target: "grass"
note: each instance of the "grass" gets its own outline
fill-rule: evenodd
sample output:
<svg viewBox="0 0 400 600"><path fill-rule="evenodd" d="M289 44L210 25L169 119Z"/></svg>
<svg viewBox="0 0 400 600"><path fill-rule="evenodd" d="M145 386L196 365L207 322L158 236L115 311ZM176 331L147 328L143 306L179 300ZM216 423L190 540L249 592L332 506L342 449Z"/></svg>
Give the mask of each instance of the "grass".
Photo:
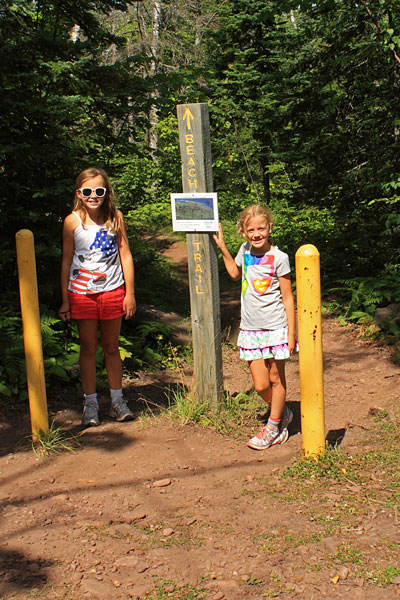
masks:
<svg viewBox="0 0 400 600"><path fill-rule="evenodd" d="M338 549L337 552L330 555L329 560L337 562L341 564L363 565L364 559L362 552L355 547L351 545L347 544L341 544Z"/></svg>
<svg viewBox="0 0 400 600"><path fill-rule="evenodd" d="M260 536L256 536L253 540L262 550L264 552L268 554L273 553L280 553L285 552L289 549L314 543L318 543L323 537L323 533L309 533L305 534L292 532L286 533L287 529L283 528L275 533L270 532Z"/></svg>
<svg viewBox="0 0 400 600"><path fill-rule="evenodd" d="M195 538L193 536L193 531L188 527L180 526L178 531L175 531L171 536L163 536L162 532L165 527L164 523L158 523L157 525L147 524L143 524L139 525L134 523L131 528L142 535L141 539L138 543L143 550L147 550L157 548L168 548L176 546L201 546L204 542L201 537Z"/></svg>
<svg viewBox="0 0 400 600"><path fill-rule="evenodd" d="M146 596L146 600L202 600L208 597L208 593L204 587L200 586L193 586L188 584L183 586L180 586L175 582L171 580L169 581L165 581L161 584L153 588Z"/></svg>
<svg viewBox="0 0 400 600"><path fill-rule="evenodd" d="M400 577L400 569L398 566L394 566L390 565L382 568L377 571L373 579L376 584L381 587L385 587L393 583L393 579Z"/></svg>
<svg viewBox="0 0 400 600"><path fill-rule="evenodd" d="M293 510L294 519L291 532L287 527L271 532L267 527L265 533L254 538L253 543L257 550L266 553L269 557L285 555L287 562L299 546L307 547L308 553L313 553L318 561L304 564L304 570L327 572L342 565L349 567L348 584L353 584L357 578L363 579L365 583L379 587L387 587L398 582L400 553L393 520L398 518L400 494L400 421L398 415L390 415L383 411L375 416L368 445L361 445L353 455L339 448L327 446L325 453L316 459L297 456L290 467L285 470L278 479L267 476L257 477L241 491L241 495L247 497L249 503L261 499L278 501L283 513ZM281 592L270 585L259 597L274 597ZM371 542L375 549L371 554Z"/></svg>
<svg viewBox="0 0 400 600"><path fill-rule="evenodd" d="M73 452L77 451L81 444L78 438L74 435L72 435L61 428L56 426L54 422L52 422L47 433L39 431L38 440L33 440L31 435L24 438L18 445L18 447L25 448L31 447L33 452L39 459L43 459L52 455L53 454L59 454L65 452Z"/></svg>
<svg viewBox="0 0 400 600"><path fill-rule="evenodd" d="M181 385L170 393L168 400L168 406L165 413L171 420L178 421L183 424L196 423L205 427L209 427L222 434L237 439L244 439L249 432L261 426L257 415L265 406L260 397L255 393L247 394L243 392L233 396L225 393L220 406L217 411L211 409L209 402L205 401L200 401L192 394L188 394L186 388Z"/></svg>

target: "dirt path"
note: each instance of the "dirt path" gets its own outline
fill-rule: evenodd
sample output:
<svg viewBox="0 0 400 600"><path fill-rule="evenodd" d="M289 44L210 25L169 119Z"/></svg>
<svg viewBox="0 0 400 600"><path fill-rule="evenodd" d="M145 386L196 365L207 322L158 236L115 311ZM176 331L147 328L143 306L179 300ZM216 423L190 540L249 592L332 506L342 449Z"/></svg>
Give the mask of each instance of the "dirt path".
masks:
<svg viewBox="0 0 400 600"><path fill-rule="evenodd" d="M383 589L351 573L336 585L331 581L337 570L328 559L342 544L362 543L370 561L379 561L381 549L375 545L382 535L393 548L393 560L399 564L400 527L398 515L373 507L362 516L357 529L321 530L316 518L310 518L310 510L328 501L337 506L337 492L311 486L308 498L288 497L284 481L278 476L301 449L298 371L296 359L288 364L288 402L295 415L288 443L260 453L249 450L245 444L200 427L174 425L164 419L143 419L119 425L106 419L100 427L85 431L81 436L82 446L79 451L39 460L29 451L15 451L8 423L3 424L2 452L0 459L0 596L9 599L143 599L162 600L167 598L221 600L280 598L386 599L399 598L398 585ZM323 321L325 376L326 430L330 439L343 439L342 445L350 452L373 443L370 408L379 407L392 412L398 401L399 368L392 364L386 351L358 340L349 328L340 327L334 320ZM129 402L139 415L143 410L143 396L157 403L170 375L141 374L126 390ZM231 393L250 390L252 380L232 349L224 350L224 383ZM79 430L79 406L59 410L50 402L56 421L73 430ZM16 438L30 430L28 420L16 424Z"/></svg>

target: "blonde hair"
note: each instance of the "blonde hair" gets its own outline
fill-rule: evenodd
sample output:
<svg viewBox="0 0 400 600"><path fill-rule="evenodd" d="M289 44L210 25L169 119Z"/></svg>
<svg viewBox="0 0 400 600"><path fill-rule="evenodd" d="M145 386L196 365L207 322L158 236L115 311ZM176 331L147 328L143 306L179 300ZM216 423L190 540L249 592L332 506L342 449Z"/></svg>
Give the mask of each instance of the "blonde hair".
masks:
<svg viewBox="0 0 400 600"><path fill-rule="evenodd" d="M246 231L246 226L250 219L257 217L262 217L266 219L268 225L274 225L274 220L272 214L266 206L258 204L253 204L248 207L242 211L239 217L237 224L237 230L239 234Z"/></svg>
<svg viewBox="0 0 400 600"><path fill-rule="evenodd" d="M89 167L81 172L78 176L75 183L74 203L73 208L74 211L78 212L82 220L83 227L85 226L87 211L77 193L79 189L83 187L84 182L97 176L101 176L103 180L104 186L107 190L105 198L101 206L101 213L104 218L105 226L110 229L118 235L120 235L122 228L122 220L119 211L117 211L115 204L116 196L109 178L106 172L102 169L93 167Z"/></svg>

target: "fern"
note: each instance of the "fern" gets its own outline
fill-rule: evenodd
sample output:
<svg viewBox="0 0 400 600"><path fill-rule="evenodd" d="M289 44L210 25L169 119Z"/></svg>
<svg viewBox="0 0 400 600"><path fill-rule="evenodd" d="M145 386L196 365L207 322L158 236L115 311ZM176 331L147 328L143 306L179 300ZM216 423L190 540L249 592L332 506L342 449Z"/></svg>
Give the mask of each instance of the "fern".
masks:
<svg viewBox="0 0 400 600"><path fill-rule="evenodd" d="M378 308L382 307L388 304L400 302L400 266L388 267L379 277L364 277L338 280L340 284L329 290L330 293L337 293L344 299L345 318L350 318L350 314L360 311L373 316Z"/></svg>

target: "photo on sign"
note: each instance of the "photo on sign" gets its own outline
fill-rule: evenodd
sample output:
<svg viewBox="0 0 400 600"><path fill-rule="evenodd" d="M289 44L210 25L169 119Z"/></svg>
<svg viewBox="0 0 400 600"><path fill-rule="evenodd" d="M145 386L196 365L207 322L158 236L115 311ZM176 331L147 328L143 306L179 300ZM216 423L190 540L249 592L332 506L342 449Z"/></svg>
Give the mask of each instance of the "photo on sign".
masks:
<svg viewBox="0 0 400 600"><path fill-rule="evenodd" d="M218 230L218 208L217 193L177 193L171 195L173 231L194 232L214 232Z"/></svg>

